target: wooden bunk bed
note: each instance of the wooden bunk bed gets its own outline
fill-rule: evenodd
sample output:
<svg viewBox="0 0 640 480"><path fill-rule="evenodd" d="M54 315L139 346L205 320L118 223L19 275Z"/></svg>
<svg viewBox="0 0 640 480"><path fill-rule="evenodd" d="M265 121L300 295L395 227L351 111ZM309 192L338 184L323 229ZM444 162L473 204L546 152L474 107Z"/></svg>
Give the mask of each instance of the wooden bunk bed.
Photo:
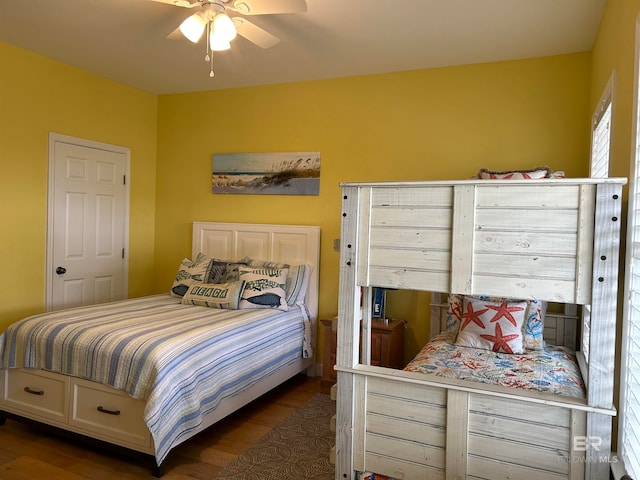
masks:
<svg viewBox="0 0 640 480"><path fill-rule="evenodd" d="M356 479L359 472L372 472L400 479L578 479L601 480L609 479L612 419L616 412L613 402L618 265L622 188L627 179L480 180L343 184L339 314L337 360L336 479ZM377 367L369 365L371 287L530 299L580 306L577 356L585 391L583 399ZM363 342L358 341L361 327Z"/></svg>

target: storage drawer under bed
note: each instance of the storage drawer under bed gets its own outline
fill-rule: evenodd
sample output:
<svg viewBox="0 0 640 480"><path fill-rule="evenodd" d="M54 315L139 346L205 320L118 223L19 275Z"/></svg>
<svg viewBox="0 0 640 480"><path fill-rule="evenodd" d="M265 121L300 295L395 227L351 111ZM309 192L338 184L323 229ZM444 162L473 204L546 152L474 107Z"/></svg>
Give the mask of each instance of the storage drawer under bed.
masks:
<svg viewBox="0 0 640 480"><path fill-rule="evenodd" d="M69 424L78 429L118 439L127 443L145 447L151 447L151 438L150 433L143 419L145 403L141 401L134 399L123 393L112 388L82 379L72 378L71 383L72 401L69 419Z"/></svg>
<svg viewBox="0 0 640 480"><path fill-rule="evenodd" d="M4 375L0 377L3 383L2 396L2 408L15 413L28 412L32 418L63 423L67 423L68 399L68 387L69 381L68 377L57 375L41 370L11 369L4 371Z"/></svg>
<svg viewBox="0 0 640 480"><path fill-rule="evenodd" d="M15 369L0 370L1 387L0 409L21 416L147 453L153 453L153 445L151 435L143 419L145 403L113 388L82 379L36 369Z"/></svg>

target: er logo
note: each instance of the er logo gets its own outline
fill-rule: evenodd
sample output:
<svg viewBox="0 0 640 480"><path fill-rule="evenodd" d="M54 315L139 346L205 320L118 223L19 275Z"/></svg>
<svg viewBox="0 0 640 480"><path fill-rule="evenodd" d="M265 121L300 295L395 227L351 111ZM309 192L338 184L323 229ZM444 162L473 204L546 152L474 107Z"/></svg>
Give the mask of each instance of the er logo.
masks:
<svg viewBox="0 0 640 480"><path fill-rule="evenodd" d="M602 444L602 438L598 436L573 436L573 449L576 451L586 451L590 445L595 451L599 451Z"/></svg>

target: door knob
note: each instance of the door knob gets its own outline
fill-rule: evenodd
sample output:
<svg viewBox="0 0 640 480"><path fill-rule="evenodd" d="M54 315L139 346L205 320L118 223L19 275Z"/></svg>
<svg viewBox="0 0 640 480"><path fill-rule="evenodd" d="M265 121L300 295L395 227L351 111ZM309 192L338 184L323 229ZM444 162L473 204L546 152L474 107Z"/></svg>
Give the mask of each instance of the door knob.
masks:
<svg viewBox="0 0 640 480"><path fill-rule="evenodd" d="M62 275L62 274L66 273L66 268L60 266L56 268L56 272L58 275Z"/></svg>

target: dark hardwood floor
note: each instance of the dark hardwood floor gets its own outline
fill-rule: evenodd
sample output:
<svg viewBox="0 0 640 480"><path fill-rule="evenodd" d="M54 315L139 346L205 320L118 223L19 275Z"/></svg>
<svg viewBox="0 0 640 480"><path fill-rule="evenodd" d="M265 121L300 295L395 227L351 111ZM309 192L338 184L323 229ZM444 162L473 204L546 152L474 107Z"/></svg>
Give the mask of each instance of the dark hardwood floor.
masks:
<svg viewBox="0 0 640 480"><path fill-rule="evenodd" d="M118 452L111 452L82 440L66 438L58 433L47 430L39 426L8 419L4 426L0 426L0 480L69 480L92 479L98 480L125 479L152 479L150 459ZM164 480L193 479L211 479L236 457L321 390L320 377L309 378L303 375L299 375L178 447L169 454L164 466Z"/></svg>

